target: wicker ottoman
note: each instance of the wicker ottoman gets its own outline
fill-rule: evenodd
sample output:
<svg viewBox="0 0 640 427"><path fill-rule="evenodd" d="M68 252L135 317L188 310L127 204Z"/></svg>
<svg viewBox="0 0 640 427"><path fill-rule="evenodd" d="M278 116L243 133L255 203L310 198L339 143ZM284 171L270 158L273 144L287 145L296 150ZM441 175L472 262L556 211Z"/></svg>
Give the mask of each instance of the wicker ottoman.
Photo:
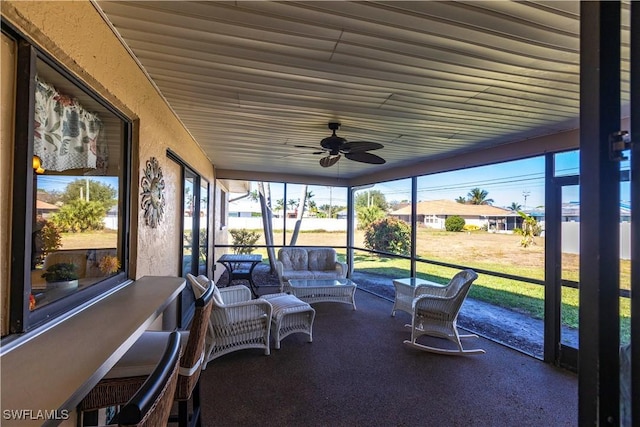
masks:
<svg viewBox="0 0 640 427"><path fill-rule="evenodd" d="M307 303L290 294L282 293L262 295L261 298L270 302L273 308L271 321L272 323L272 333L274 337L276 349L280 349L280 341L290 334L297 333L305 333L310 336L308 342L312 342L312 328L315 315L315 310Z"/></svg>

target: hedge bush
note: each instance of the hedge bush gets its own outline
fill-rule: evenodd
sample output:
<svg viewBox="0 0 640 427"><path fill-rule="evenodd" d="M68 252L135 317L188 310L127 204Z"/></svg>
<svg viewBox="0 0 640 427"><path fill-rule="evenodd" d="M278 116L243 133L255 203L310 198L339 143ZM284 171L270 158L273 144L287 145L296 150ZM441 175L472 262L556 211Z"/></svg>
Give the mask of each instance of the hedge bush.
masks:
<svg viewBox="0 0 640 427"><path fill-rule="evenodd" d="M386 217L371 223L365 230L364 244L367 249L406 255L410 254L410 241L411 235L409 225L403 221L392 217Z"/></svg>
<svg viewBox="0 0 640 427"><path fill-rule="evenodd" d="M261 236L258 232L248 230L244 229L232 229L228 231L232 237L232 242L234 246L233 251L236 254L251 254L256 248L254 245Z"/></svg>
<svg viewBox="0 0 640 427"><path fill-rule="evenodd" d="M445 227L446 231L458 232L462 231L465 225L465 221L462 217L453 215L445 219Z"/></svg>

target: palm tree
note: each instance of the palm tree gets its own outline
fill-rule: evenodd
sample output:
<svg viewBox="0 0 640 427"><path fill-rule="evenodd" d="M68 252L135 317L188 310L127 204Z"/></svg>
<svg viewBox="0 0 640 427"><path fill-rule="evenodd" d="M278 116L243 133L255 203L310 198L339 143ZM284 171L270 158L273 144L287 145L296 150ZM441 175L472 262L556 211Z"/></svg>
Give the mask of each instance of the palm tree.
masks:
<svg viewBox="0 0 640 427"><path fill-rule="evenodd" d="M522 208L522 206L516 202L512 202L512 203L509 208L510 210L515 211L520 211Z"/></svg>
<svg viewBox="0 0 640 427"><path fill-rule="evenodd" d="M488 192L479 188L474 188L467 194L467 199L469 204L478 205L490 205L495 201L492 199L487 199Z"/></svg>
<svg viewBox="0 0 640 427"><path fill-rule="evenodd" d="M272 211L276 212L280 212L284 210L284 199L279 199L277 200L276 201Z"/></svg>
<svg viewBox="0 0 640 427"><path fill-rule="evenodd" d="M457 201L455 202L462 204L466 204L467 202L466 198L462 196L460 196L454 200Z"/></svg>

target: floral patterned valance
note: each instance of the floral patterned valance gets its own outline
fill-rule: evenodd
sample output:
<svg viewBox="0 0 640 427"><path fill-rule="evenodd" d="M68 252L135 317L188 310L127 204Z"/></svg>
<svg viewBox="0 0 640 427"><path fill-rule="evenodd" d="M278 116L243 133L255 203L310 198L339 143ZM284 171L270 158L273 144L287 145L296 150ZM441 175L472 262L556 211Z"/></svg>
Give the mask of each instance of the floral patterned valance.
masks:
<svg viewBox="0 0 640 427"><path fill-rule="evenodd" d="M103 124L97 114L89 112L80 105L76 99L60 93L50 84L36 76L35 105L34 153L40 157L45 170L61 171L80 168L89 169L96 169L90 174L106 174L108 163L108 153L104 133Z"/></svg>

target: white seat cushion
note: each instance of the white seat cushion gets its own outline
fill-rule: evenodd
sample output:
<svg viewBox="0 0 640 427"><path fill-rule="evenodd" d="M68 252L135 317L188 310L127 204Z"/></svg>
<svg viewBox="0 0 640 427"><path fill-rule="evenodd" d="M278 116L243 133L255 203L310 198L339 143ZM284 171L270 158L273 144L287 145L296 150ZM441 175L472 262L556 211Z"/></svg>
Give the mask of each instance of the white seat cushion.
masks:
<svg viewBox="0 0 640 427"><path fill-rule="evenodd" d="M103 378L120 378L138 376L147 376L154 370L161 358L167 344L167 340L170 333L169 331L145 331L141 336L116 364ZM181 338L181 345L184 350L189 336L189 331L179 331Z"/></svg>
<svg viewBox="0 0 640 427"><path fill-rule="evenodd" d="M207 289L210 281L208 277L204 275L200 275L196 277L192 276L193 275L188 275L191 285L193 291L196 299L200 297Z"/></svg>
<svg viewBox="0 0 640 427"><path fill-rule="evenodd" d="M335 249L323 248L321 249L308 249L308 269L312 271L329 271L335 274L335 268L337 259Z"/></svg>
<svg viewBox="0 0 640 427"><path fill-rule="evenodd" d="M200 275L194 280L196 281L191 280L192 288L194 292L196 298L198 298L207 290L209 286L213 286L214 290L213 295L214 300L220 305L225 305L221 294L218 288L213 281L204 275Z"/></svg>
<svg viewBox="0 0 640 427"><path fill-rule="evenodd" d="M339 274L335 271L337 270L332 270L330 271L314 271L313 274L313 279L335 279L339 277Z"/></svg>
<svg viewBox="0 0 640 427"><path fill-rule="evenodd" d="M279 294L265 295L261 297L271 303L273 308L272 317L277 320L281 318L285 315L292 312L297 312L305 310L311 310L311 306L307 303L290 294L278 293Z"/></svg>
<svg viewBox="0 0 640 427"><path fill-rule="evenodd" d="M280 249L278 255L278 259L283 265L283 269L286 270L303 271L308 270L308 254L306 249L302 248L290 247Z"/></svg>
<svg viewBox="0 0 640 427"><path fill-rule="evenodd" d="M306 270L302 271L296 271L290 270L292 271L287 271L283 272L283 277L285 280L298 279L313 279L314 277L314 273L310 271Z"/></svg>

